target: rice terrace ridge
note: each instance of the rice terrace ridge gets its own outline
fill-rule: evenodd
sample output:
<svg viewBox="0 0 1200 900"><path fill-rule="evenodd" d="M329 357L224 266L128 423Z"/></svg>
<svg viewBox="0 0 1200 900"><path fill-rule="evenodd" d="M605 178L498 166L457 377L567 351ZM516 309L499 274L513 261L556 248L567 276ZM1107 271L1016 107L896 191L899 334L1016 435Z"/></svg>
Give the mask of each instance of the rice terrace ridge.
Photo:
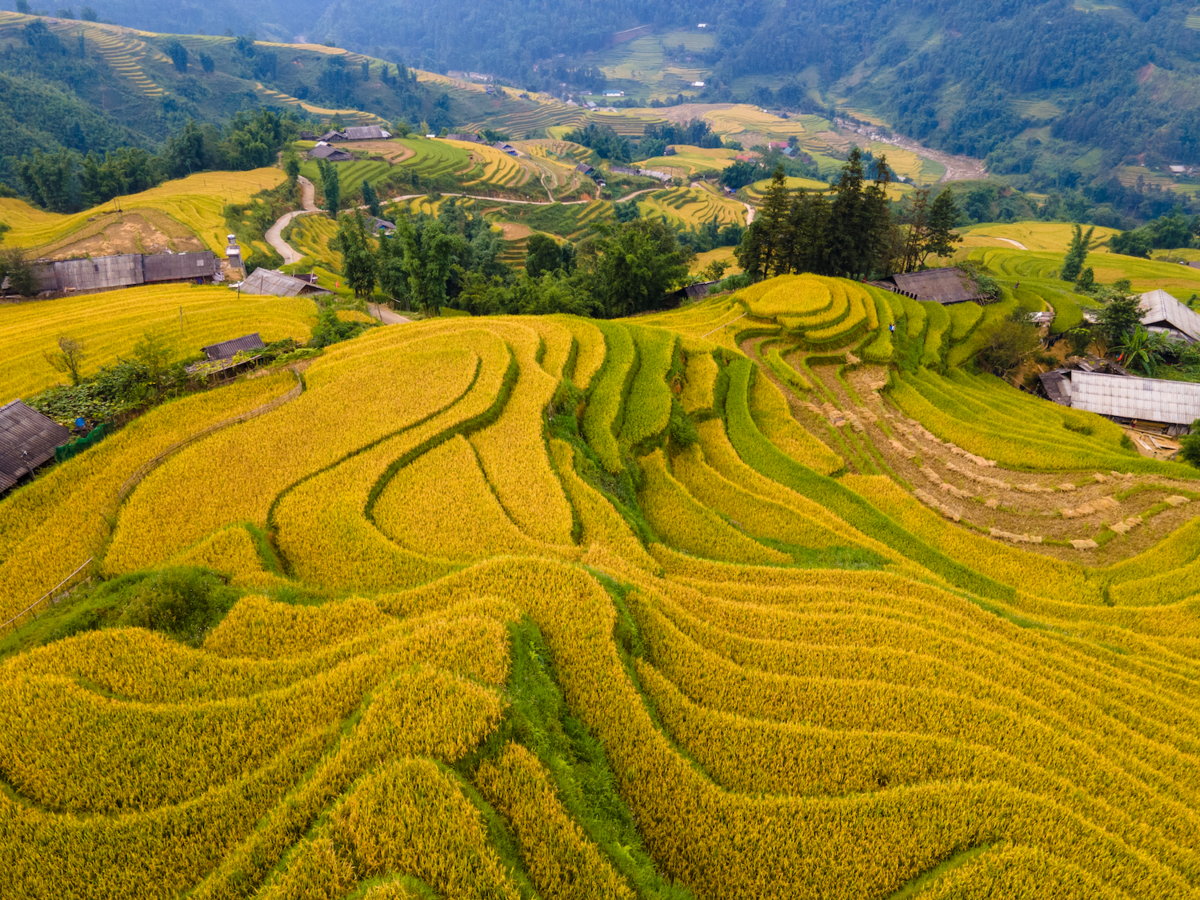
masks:
<svg viewBox="0 0 1200 900"><path fill-rule="evenodd" d="M219 2L199 11L132 0L45 11L21 0L0 13L0 730L0 897L446 900L963 900L981 898L1200 900L1200 154L1192 142L1200 26L1183 3L1027 1L983 15L970 3L672 4L654 13L569 2L555 14L518 0L477 8L393 0L361 8L335 0Z"/></svg>

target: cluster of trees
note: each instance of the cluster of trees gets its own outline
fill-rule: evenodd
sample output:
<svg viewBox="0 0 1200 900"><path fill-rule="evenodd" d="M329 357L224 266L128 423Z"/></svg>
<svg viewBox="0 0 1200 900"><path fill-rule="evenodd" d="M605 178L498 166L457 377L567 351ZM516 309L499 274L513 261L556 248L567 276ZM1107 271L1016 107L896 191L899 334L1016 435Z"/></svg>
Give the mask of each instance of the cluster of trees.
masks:
<svg viewBox="0 0 1200 900"><path fill-rule="evenodd" d="M916 192L911 206L901 215L894 215L886 191L893 175L883 155L874 161L874 177L868 180L861 151L854 147L834 186L831 199L823 193L789 192L782 167L776 170L755 221L749 226L737 251L738 263L752 279L802 272L854 278L878 277L898 271L911 271L923 266L930 255L948 256L961 238L953 232L960 216L952 192L947 188L931 201L927 188Z"/></svg>
<svg viewBox="0 0 1200 900"><path fill-rule="evenodd" d="M240 112L224 130L214 125L189 122L181 132L171 137L161 154L153 154L138 148L125 148L101 154L90 152L85 156L66 147L50 154L35 150L31 155L14 161L13 167L25 194L37 205L54 212L73 212L89 208L113 198L147 189L169 179L210 170L246 170L270 165L282 146L296 137L300 122L289 115L263 110L256 116Z"/></svg>
<svg viewBox="0 0 1200 900"><path fill-rule="evenodd" d="M340 216L336 246L343 258L342 276L359 297L377 290L407 308L435 314L445 306L480 314L544 314L557 312L616 318L659 307L669 291L687 282L691 251L679 244L674 232L663 223L641 219L599 227L575 247L538 234L529 241L525 271L519 275L499 260L501 243L482 216L468 215L454 200L444 202L437 216L398 217L396 234L373 236L358 211Z"/></svg>
<svg viewBox="0 0 1200 900"><path fill-rule="evenodd" d="M1154 220L1142 227L1113 236L1109 241L1109 248L1112 252L1137 257L1148 258L1152 249L1176 249L1193 247L1200 232L1200 216L1185 216L1178 206L1171 214Z"/></svg>

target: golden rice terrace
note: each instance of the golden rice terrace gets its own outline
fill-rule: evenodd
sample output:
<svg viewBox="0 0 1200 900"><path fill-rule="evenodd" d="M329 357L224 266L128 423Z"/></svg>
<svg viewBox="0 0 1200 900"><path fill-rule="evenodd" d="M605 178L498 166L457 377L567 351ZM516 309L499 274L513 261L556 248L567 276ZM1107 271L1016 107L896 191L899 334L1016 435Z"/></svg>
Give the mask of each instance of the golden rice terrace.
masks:
<svg viewBox="0 0 1200 900"><path fill-rule="evenodd" d="M634 321L602 322L571 318L449 318L378 328L326 350L301 372L283 370L168 403L0 500L0 620L9 619L90 558L97 578L186 566L218 573L241 593L218 625L189 645L140 627L83 630L0 661L0 894L5 898L704 898L1128 898L1168 900L1200 896L1200 471L1138 456L1108 420L1037 400L961 367L985 326L1020 303L947 310L845 281L800 275Z"/></svg>

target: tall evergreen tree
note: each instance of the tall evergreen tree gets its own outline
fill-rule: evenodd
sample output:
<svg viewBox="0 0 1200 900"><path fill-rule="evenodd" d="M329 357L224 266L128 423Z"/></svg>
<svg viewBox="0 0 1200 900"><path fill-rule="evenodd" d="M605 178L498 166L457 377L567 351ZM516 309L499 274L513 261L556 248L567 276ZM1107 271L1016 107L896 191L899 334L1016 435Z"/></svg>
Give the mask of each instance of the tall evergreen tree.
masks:
<svg viewBox="0 0 1200 900"><path fill-rule="evenodd" d="M788 273L792 224L790 214L791 205L784 168L780 166L775 169L755 224L760 224L763 235L764 254L762 264L764 276L776 276Z"/></svg>
<svg viewBox="0 0 1200 900"><path fill-rule="evenodd" d="M325 207L332 218L337 218L340 207L340 191L339 174L335 165L324 160L319 160L318 163L321 176L322 187L325 197Z"/></svg>
<svg viewBox="0 0 1200 900"><path fill-rule="evenodd" d="M1084 266L1094 231L1094 225L1084 234L1080 225L1076 224L1073 228L1073 234L1072 241L1064 259L1060 274L1062 280L1074 282L1079 276Z"/></svg>
<svg viewBox="0 0 1200 900"><path fill-rule="evenodd" d="M861 270L864 244L870 232L864 194L864 173L861 150L854 146L841 172L835 190L827 234L829 250L829 266L831 275L854 275Z"/></svg>
<svg viewBox="0 0 1200 900"><path fill-rule="evenodd" d="M371 248L365 223L360 213L356 210L353 214L348 214L340 218L337 238L341 248L342 262L342 272L348 284L354 290L356 297L369 296L374 289L377 275L376 260Z"/></svg>
<svg viewBox="0 0 1200 900"><path fill-rule="evenodd" d="M379 217L381 212L379 199L376 191L367 179L363 179L362 194L364 204L368 209L373 217Z"/></svg>

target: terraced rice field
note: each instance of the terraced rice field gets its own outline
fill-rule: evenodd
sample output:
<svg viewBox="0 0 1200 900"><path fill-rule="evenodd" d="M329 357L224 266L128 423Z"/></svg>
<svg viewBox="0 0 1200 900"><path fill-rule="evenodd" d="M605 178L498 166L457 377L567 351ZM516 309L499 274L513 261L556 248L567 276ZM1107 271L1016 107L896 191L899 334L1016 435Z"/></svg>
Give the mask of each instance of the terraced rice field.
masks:
<svg viewBox="0 0 1200 900"><path fill-rule="evenodd" d="M784 180L789 191L795 191L801 189L818 192L832 192L832 187L826 182L804 178L790 176ZM743 189L748 200L753 203L761 203L767 190L771 184L771 179L765 179L754 183Z"/></svg>
<svg viewBox="0 0 1200 900"><path fill-rule="evenodd" d="M302 378L285 369L170 403L0 500L0 621L15 613L91 556L95 578L195 565L219 574L239 599L212 629L181 643L152 628L78 626L43 646L9 647L0 665L0 860L5 896L174 897L558 897L833 898L1196 898L1200 890L1199 710L1200 470L1138 457L1107 420L1045 403L962 367L988 319L1042 301L1021 291L990 307L941 308L839 279L791 276L630 321L560 317L441 318L371 330L310 360ZM0 328L0 353L52 340L72 300L20 307L21 329ZM80 299L113 348L142 330L105 296ZM236 308L265 323L288 300Z"/></svg>
<svg viewBox="0 0 1200 900"><path fill-rule="evenodd" d="M1121 279L1130 279L1134 291L1139 293L1159 288L1185 297L1200 290L1200 271L1180 264L1148 260L1093 250L1086 259L1085 266L1093 268L1095 280L1103 284L1112 284ZM1003 278L1016 280L1053 278L1062 265L1062 254L1045 251L1029 252L1001 249L978 248L970 251L970 258L979 260Z"/></svg>
<svg viewBox="0 0 1200 900"><path fill-rule="evenodd" d="M974 246L1013 247L1008 241L1015 241L1031 251L1051 251L1063 253L1069 249L1073 235L1073 226L1068 223L1030 222L977 225L959 229L966 239L963 246L971 246L970 241ZM1096 252L1108 252L1104 245L1108 239L1119 232L1115 229L1096 227L1090 248ZM994 239L989 243L982 243L981 238Z"/></svg>
<svg viewBox="0 0 1200 900"><path fill-rule="evenodd" d="M693 229L715 220L721 225L745 224L747 215L744 205L739 201L699 188L673 188L643 196L636 201L644 217L661 219Z"/></svg>
<svg viewBox="0 0 1200 900"><path fill-rule="evenodd" d="M316 214L299 217L295 219L287 236L288 243L311 262L333 272L342 272L342 258L340 253L330 248L330 241L336 237L338 226L334 220L325 215Z"/></svg>
<svg viewBox="0 0 1200 900"><path fill-rule="evenodd" d="M86 211L67 215L43 212L17 199L0 198L0 220L13 229L5 234L6 245L36 250L56 243L86 227L91 217L116 212L118 202L122 211L130 213L146 209L164 213L199 237L215 253L222 254L226 245L227 228L222 211L227 204L247 203L257 192L277 187L286 177L280 169L266 168L244 172L208 172L165 183L142 193L126 196Z"/></svg>
<svg viewBox="0 0 1200 900"><path fill-rule="evenodd" d="M710 149L678 145L675 155L652 158L638 164L642 169L663 170L689 178L699 172L722 171L734 162L739 152L722 148Z"/></svg>
<svg viewBox="0 0 1200 900"><path fill-rule="evenodd" d="M58 337L63 334L85 342L85 374L133 354L134 347L148 331L159 335L181 358L199 355L200 347L258 331L266 342L291 337L301 341L307 340L317 312L311 299L239 297L226 286L181 285L149 286L33 303L0 305L0 345L5 349L0 358L0 405L20 397L26 397L64 379L44 358L44 353L55 349Z"/></svg>

